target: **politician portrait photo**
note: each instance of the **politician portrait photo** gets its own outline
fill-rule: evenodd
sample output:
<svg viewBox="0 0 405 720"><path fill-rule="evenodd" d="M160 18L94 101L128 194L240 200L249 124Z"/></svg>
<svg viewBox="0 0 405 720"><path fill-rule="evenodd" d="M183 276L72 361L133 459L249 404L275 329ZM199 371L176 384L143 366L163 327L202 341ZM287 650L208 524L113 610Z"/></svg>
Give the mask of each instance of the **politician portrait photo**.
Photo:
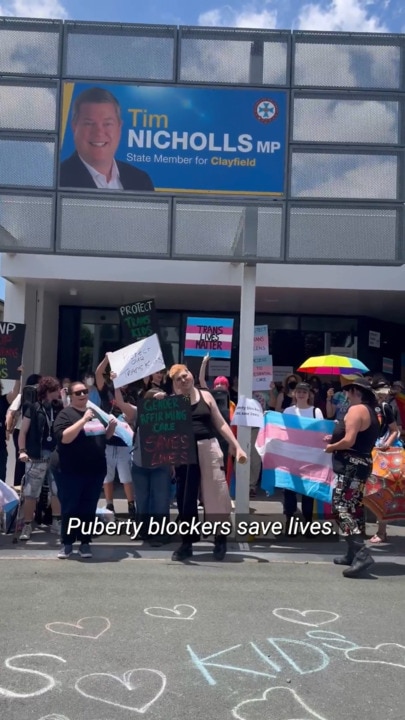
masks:
<svg viewBox="0 0 405 720"><path fill-rule="evenodd" d="M98 87L92 87L82 91L73 102L71 118L71 128L75 150L60 164L60 187L89 189L145 191L154 191L154 185L148 173L126 162L116 159L115 155L120 143L123 124L120 105L116 97L108 90Z"/></svg>

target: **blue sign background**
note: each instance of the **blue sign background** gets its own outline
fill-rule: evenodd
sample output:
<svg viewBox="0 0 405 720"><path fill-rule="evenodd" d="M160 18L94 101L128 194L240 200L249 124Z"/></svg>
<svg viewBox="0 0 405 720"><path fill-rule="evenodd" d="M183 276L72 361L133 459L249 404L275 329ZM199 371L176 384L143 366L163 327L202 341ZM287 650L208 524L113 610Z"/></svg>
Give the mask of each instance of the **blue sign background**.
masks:
<svg viewBox="0 0 405 720"><path fill-rule="evenodd" d="M120 143L115 158L148 172L157 191L170 192L209 193L260 195L280 195L284 193L287 103L287 91L269 89L209 88L138 86L86 83L65 83L63 105L60 161L66 160L75 150L73 132L70 124L73 101L83 90L98 87L108 90L116 97L120 105L123 123ZM159 143L170 143L169 147L162 149L153 145L153 138L160 130L165 132L157 137ZM187 132L187 149L177 140L177 148L173 147L176 141L175 133L181 138ZM144 140L144 147L136 147L134 135ZM196 148L190 147L190 136L197 132L194 142ZM148 134L153 147L146 147Z"/></svg>

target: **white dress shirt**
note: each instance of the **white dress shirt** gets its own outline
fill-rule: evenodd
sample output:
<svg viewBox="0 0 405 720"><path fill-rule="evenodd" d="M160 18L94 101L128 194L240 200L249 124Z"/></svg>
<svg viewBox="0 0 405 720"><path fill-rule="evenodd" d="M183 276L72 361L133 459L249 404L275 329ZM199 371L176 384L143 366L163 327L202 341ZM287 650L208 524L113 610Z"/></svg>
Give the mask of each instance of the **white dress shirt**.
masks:
<svg viewBox="0 0 405 720"><path fill-rule="evenodd" d="M91 175L97 187L101 189L115 189L122 190L123 187L120 181L119 171L116 162L114 158L113 162L111 180L107 182L106 176L95 169L83 160L83 158L79 156L84 165Z"/></svg>

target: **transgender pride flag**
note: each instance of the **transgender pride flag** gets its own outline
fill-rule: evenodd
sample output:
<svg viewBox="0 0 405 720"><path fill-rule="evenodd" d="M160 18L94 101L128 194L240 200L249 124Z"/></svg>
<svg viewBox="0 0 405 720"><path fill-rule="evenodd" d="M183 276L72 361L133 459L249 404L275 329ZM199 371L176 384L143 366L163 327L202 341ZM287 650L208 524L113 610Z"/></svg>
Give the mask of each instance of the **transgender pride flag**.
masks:
<svg viewBox="0 0 405 720"><path fill-rule="evenodd" d="M325 435L333 434L334 421L314 419L271 411L264 414L264 428L259 431L256 448L262 459L263 466L261 487L271 494L275 487L288 489L314 498L324 503L331 503L333 488L332 456L324 452L327 443L323 439Z"/></svg>
<svg viewBox="0 0 405 720"><path fill-rule="evenodd" d="M211 358L230 358L232 350L232 340L234 320L223 318L206 318L189 317L187 320L184 356L191 356L204 357L208 352Z"/></svg>

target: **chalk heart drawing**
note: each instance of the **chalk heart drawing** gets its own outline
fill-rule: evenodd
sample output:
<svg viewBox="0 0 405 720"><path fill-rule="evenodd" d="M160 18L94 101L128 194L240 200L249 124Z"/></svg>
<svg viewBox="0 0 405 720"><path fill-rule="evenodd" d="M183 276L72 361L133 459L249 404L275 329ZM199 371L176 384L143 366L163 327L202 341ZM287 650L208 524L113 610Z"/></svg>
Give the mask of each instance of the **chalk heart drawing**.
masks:
<svg viewBox="0 0 405 720"><path fill-rule="evenodd" d="M232 716L238 720L262 720L264 717L267 720L326 720L326 718L315 711L310 709L306 704L293 689L282 687L273 687L266 690L260 698L243 701L236 706L232 711Z"/></svg>
<svg viewBox="0 0 405 720"><path fill-rule="evenodd" d="M333 612L321 610L311 610L301 611L291 608L277 608L273 610L273 614L280 619L305 626L317 628L335 621L339 619L339 615Z"/></svg>
<svg viewBox="0 0 405 720"><path fill-rule="evenodd" d="M82 696L108 704L121 709L143 714L160 698L166 688L166 676L158 670L143 668L129 670L121 677L108 673L94 673L83 676L76 681L75 688ZM125 704L130 702L133 704Z"/></svg>
<svg viewBox="0 0 405 720"><path fill-rule="evenodd" d="M110 629L111 625L108 618L100 616L90 616L79 619L76 623L57 622L49 623L44 627L51 632L67 636L72 636L97 640L106 632Z"/></svg>
<svg viewBox="0 0 405 720"><path fill-rule="evenodd" d="M177 604L173 608L155 607L151 607L144 610L145 614L155 617L167 619L188 620L192 620L197 613L197 609L190 605L186 604Z"/></svg>
<svg viewBox="0 0 405 720"><path fill-rule="evenodd" d="M398 667L405 668L405 646L394 643L382 643L373 648L374 647L359 647L345 650L345 654L346 658L351 661L360 663L383 664Z"/></svg>

